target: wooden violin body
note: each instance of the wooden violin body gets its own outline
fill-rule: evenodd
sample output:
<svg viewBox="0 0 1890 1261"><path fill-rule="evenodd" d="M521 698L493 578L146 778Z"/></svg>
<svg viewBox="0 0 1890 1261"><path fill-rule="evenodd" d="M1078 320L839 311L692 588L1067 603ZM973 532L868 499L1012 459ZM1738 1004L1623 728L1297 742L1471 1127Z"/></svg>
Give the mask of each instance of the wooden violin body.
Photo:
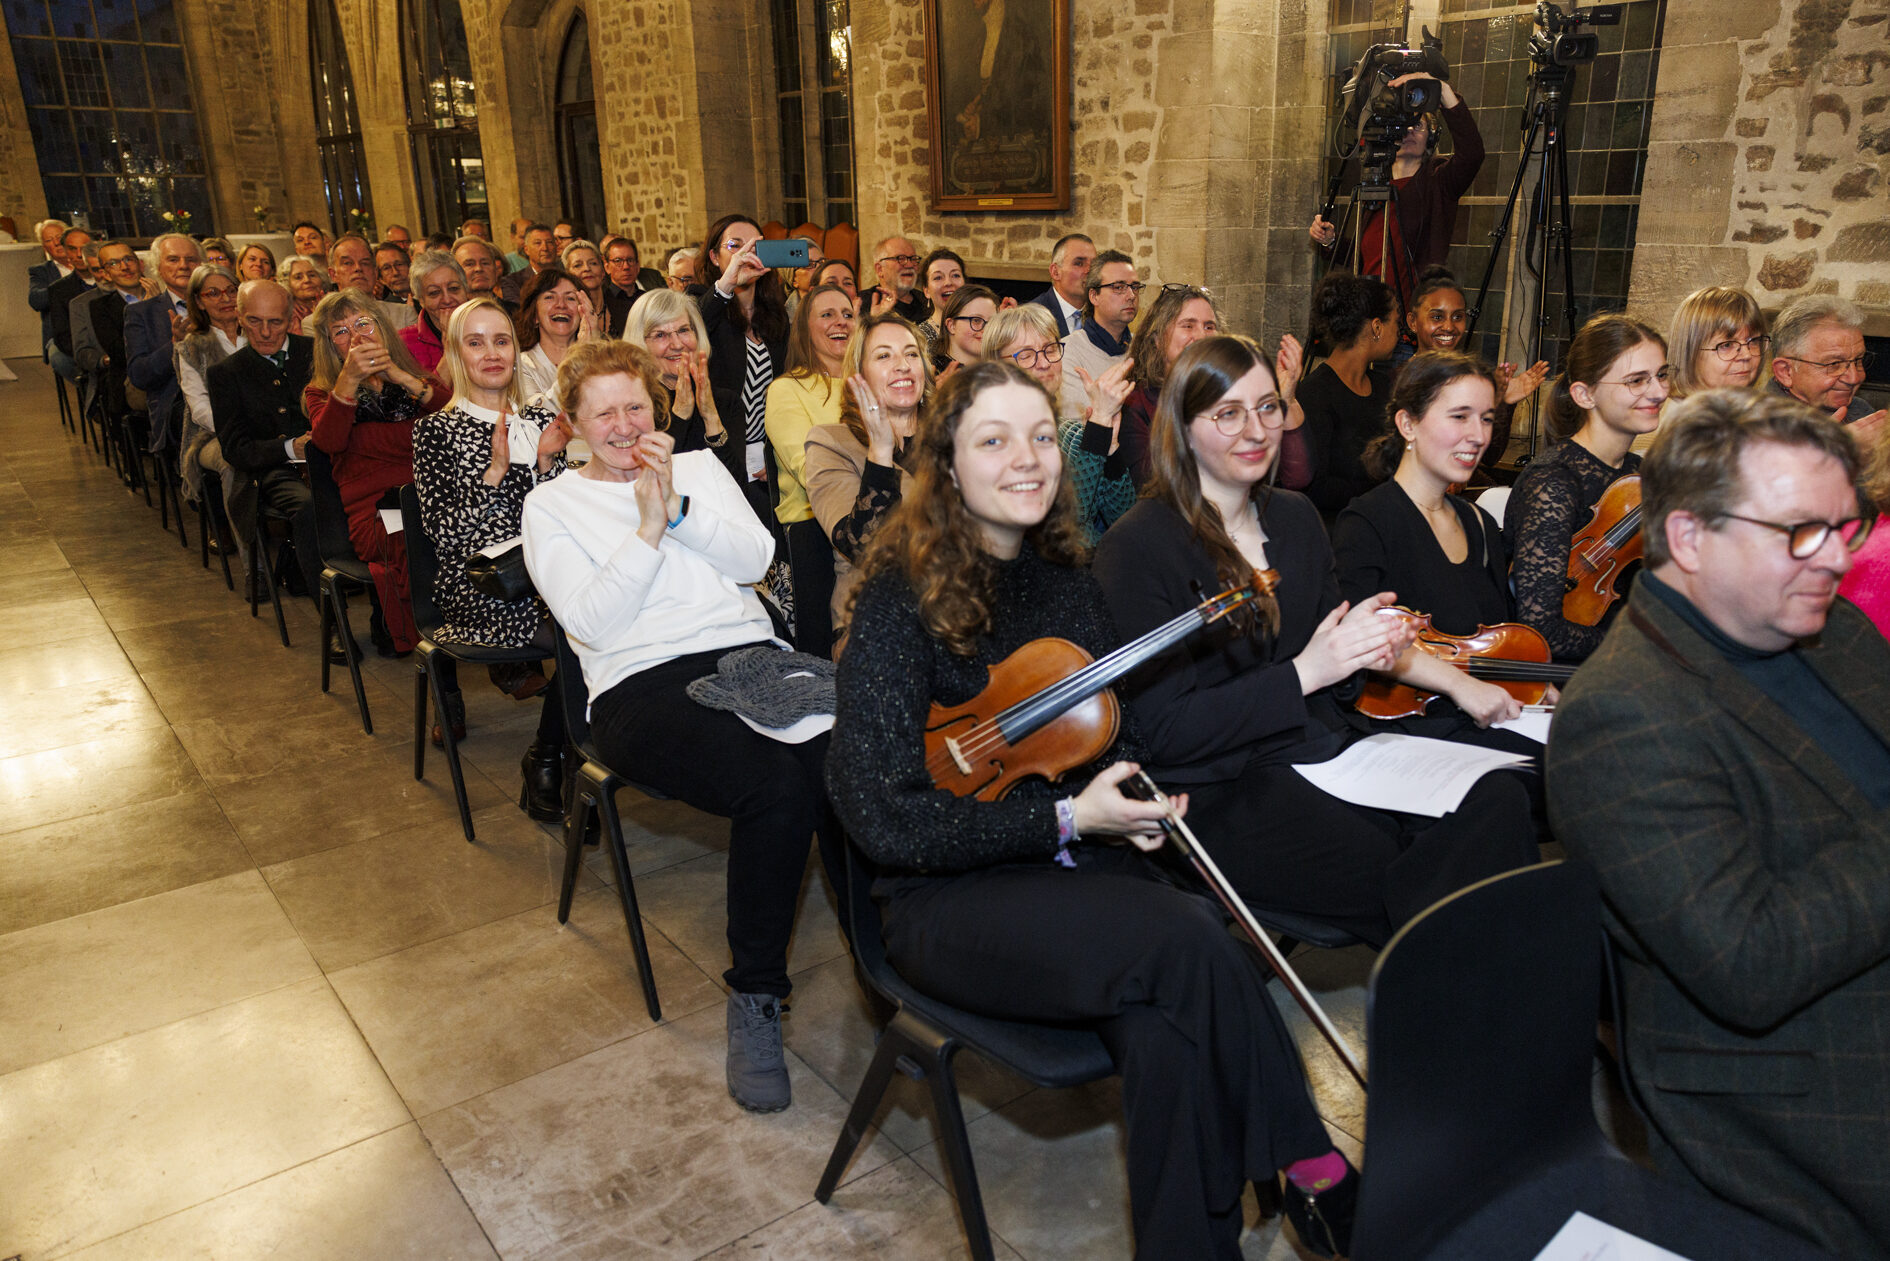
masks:
<svg viewBox="0 0 1890 1261"><path fill-rule="evenodd" d="M1616 584L1627 567L1643 558L1643 540L1641 530L1641 478L1633 474L1614 481L1601 496L1590 522L1572 537L1567 573L1567 585L1562 614L1568 622L1586 626L1597 626L1611 605L1623 596Z"/></svg>
<svg viewBox="0 0 1890 1261"><path fill-rule="evenodd" d="M990 802L999 799L1019 780L1032 774L1054 781L1071 768L1092 762L1114 743L1120 726L1120 704L1107 687L1077 702L1044 725L1012 741L999 733L981 734L978 726L996 698L1027 698L1038 694L1094 662L1089 653L1073 642L1056 637L1030 641L989 670L990 681L977 697L958 706L932 705L926 724L925 741L928 768L937 787Z"/></svg>
<svg viewBox="0 0 1890 1261"><path fill-rule="evenodd" d="M1094 761L1112 745L1120 728L1120 704L1108 689L1111 683L1207 625L1273 593L1279 574L1269 570L1254 573L1249 583L1222 592L1098 660L1072 641L1052 637L1031 641L989 669L989 682L977 696L957 706L931 705L924 733L926 767L934 784L957 795L995 802L1020 780L1034 775L1053 781L1071 769Z"/></svg>
<svg viewBox="0 0 1890 1261"><path fill-rule="evenodd" d="M1572 676L1573 666L1553 664L1550 647L1540 632L1520 622L1480 626L1474 635L1455 636L1436 630L1429 616L1399 607L1380 609L1380 615L1403 618L1418 630L1416 648L1473 676L1497 684L1524 705L1541 705L1549 686ZM1389 720L1423 715L1437 694L1375 675L1368 680L1354 707L1370 717Z"/></svg>

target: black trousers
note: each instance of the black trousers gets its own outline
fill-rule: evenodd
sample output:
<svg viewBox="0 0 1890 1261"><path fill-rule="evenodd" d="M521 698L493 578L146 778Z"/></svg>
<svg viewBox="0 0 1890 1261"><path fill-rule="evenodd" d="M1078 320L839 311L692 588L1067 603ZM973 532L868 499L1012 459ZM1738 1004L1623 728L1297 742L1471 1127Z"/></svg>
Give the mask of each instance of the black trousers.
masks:
<svg viewBox="0 0 1890 1261"><path fill-rule="evenodd" d="M308 595L319 603L321 562L310 489L293 466L270 468L256 476L258 505L290 520L293 552Z"/></svg>
<svg viewBox="0 0 1890 1261"><path fill-rule="evenodd" d="M1310 784L1288 765L1250 765L1233 781L1186 787L1190 798L1189 823L1236 889L1258 913L1270 908L1320 918L1381 947L1401 925L1437 900L1481 879L1539 861L1527 787L1521 774L1497 771L1481 778L1457 810L1439 819L1354 806Z"/></svg>
<svg viewBox="0 0 1890 1261"><path fill-rule="evenodd" d="M1108 1046L1123 1080L1132 1215L1140 1260L1238 1258L1243 1186L1295 1161L1329 1152L1332 1145L1308 1095L1299 1054L1267 992L1260 965L1249 948L1229 935L1217 905L1159 879L1138 852L1118 847L1079 847L1076 871L1046 864L997 866L938 880L899 882L883 909L888 960L914 987L967 1010L1024 1021L1093 1025Z"/></svg>
<svg viewBox="0 0 1890 1261"><path fill-rule="evenodd" d="M636 673L594 700L591 711L592 739L604 763L629 778L731 822L727 883L727 936L734 964L723 977L735 992L787 996L786 955L810 843L817 830L822 833L823 852L838 842L839 830L826 806L822 776L828 738L824 734L802 744L786 744L756 733L732 714L704 707L687 696L686 684L715 672L717 659L734 648L679 658Z"/></svg>

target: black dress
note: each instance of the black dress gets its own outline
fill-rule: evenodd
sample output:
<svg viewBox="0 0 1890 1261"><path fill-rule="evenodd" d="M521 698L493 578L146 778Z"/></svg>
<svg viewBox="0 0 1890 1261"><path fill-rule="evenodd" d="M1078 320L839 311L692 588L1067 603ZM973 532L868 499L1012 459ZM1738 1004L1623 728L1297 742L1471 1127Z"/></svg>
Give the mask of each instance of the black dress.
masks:
<svg viewBox="0 0 1890 1261"><path fill-rule="evenodd" d="M1033 638L1062 635L1101 655L1116 642L1094 582L1083 572L1045 562L1027 547L1018 559L998 566L992 626L971 656L954 656L924 628L912 590L901 576L884 572L862 585L854 608L851 644L839 661L837 718L826 768L831 796L851 838L885 873L876 883L889 962L914 986L956 1006L1000 1017L1094 1027L1122 1071L1132 1210L1140 1256L1237 1259L1243 1183L1331 1148L1307 1093L1300 1062L1250 951L1227 934L1218 907L1157 877L1153 865L1131 846L1076 843L1069 866L1059 865L1056 800L1077 793L1102 765L1140 754L1132 722L1099 762L1073 771L1058 785L1026 780L1002 801L986 803L934 789L925 769L921 730L930 704L964 702L984 688L987 668Z"/></svg>
<svg viewBox="0 0 1890 1261"><path fill-rule="evenodd" d="M1291 768L1328 760L1370 729L1349 707L1363 681L1357 676L1305 696L1293 661L1341 598L1324 530L1312 503L1296 492L1273 490L1261 502L1267 561L1279 574L1280 631L1272 636L1222 620L1132 674L1123 690L1149 744L1149 773L1190 790L1193 827L1252 906L1315 916L1376 944L1434 901L1477 880L1536 861L1527 792L1513 775L1485 775L1455 811L1438 819L1354 806L1318 789ZM1179 514L1165 502L1144 498L1105 535L1096 552L1095 570L1121 634L1138 637L1200 602L1194 586L1210 592L1220 586L1212 564Z"/></svg>
<svg viewBox="0 0 1890 1261"><path fill-rule="evenodd" d="M1593 628L1567 621L1562 612L1573 535L1589 523L1599 499L1614 481L1639 472L1641 456L1629 452L1620 468L1612 468L1578 443L1565 440L1531 461L1517 481L1506 508L1504 529L1512 548L1511 576L1516 596L1518 619L1542 632L1558 661L1580 662L1597 650L1630 591L1634 569L1616 585L1621 596Z"/></svg>
<svg viewBox="0 0 1890 1261"><path fill-rule="evenodd" d="M1327 362L1319 364L1299 387L1297 397L1306 415L1302 432L1312 467L1312 480L1305 491L1329 521L1352 501L1380 481L1365 470L1362 458L1366 446L1383 433L1391 394L1390 373L1376 366L1367 374L1372 393L1361 397L1342 381Z"/></svg>

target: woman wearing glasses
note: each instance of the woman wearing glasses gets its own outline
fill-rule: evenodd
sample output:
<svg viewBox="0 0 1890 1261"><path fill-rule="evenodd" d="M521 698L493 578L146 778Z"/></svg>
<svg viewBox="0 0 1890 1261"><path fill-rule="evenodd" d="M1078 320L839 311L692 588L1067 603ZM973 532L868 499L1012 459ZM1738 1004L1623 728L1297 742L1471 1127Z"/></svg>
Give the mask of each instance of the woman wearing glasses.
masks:
<svg viewBox="0 0 1890 1261"><path fill-rule="evenodd" d="M1485 775L1455 811L1436 819L1354 806L1310 784L1293 767L1332 759L1364 729L1350 717L1362 670L1393 671L1412 649L1404 624L1376 615L1395 598L1382 590L1354 603L1342 599L1319 513L1305 497L1267 484L1287 414L1266 354L1247 339L1218 336L1197 343L1179 356L1168 377L1152 428L1151 479L1143 498L1101 539L1094 564L1117 628L1126 639L1142 635L1199 603L1201 595L1250 581L1256 569L1278 573L1277 590L1255 617L1218 622L1138 671L1122 690L1148 746L1148 773L1190 797L1190 821L1241 894L1256 908L1314 916L1381 946L1403 922L1441 897L1485 877L1536 861L1527 792L1514 774Z"/></svg>
<svg viewBox="0 0 1890 1261"><path fill-rule="evenodd" d="M940 333L932 359L934 371L941 376L958 368L981 362L986 327L998 310L998 299L993 291L981 285L971 284L956 289L943 308L940 320Z"/></svg>
<svg viewBox="0 0 1890 1261"><path fill-rule="evenodd" d="M1059 417L1057 434L1065 473L1077 492L1077 522L1087 545L1093 548L1103 532L1132 506L1137 495L1119 439L1120 407L1132 389L1127 378L1131 364L1125 358L1104 370L1098 379L1078 367L1074 373L1088 400L1081 413ZM1061 389L1066 370L1064 344L1057 339L1055 317L1046 307L1033 303L1000 312L985 331L983 351L986 360L1012 362L1030 374L1061 404L1066 396Z"/></svg>
<svg viewBox="0 0 1890 1261"><path fill-rule="evenodd" d="M740 461L730 460L741 471L738 479L757 514L765 522L773 517L766 474L766 397L769 386L784 371L790 325L780 275L759 263L755 248L763 236L757 222L744 214L722 216L709 229L699 261L703 281L710 287L698 298L709 344L709 377L717 413L732 432Z"/></svg>
<svg viewBox="0 0 1890 1261"><path fill-rule="evenodd" d="M1761 380L1766 364L1766 350L1770 343L1765 316L1757 301L1743 289L1712 285L1690 293L1678 305L1668 331L1672 365L1671 398L1678 399L1706 389L1755 387Z"/></svg>
<svg viewBox="0 0 1890 1261"><path fill-rule="evenodd" d="M1665 340L1649 326L1621 314L1604 314L1587 321L1570 344L1562 370L1553 383L1544 423L1554 445L1531 461L1516 484L1505 511L1505 533L1512 546L1511 576L1519 619L1544 634L1557 661L1580 662L1597 649L1624 601L1616 601L1596 626L1584 626L1565 619L1563 608L1572 537L1589 523L1602 494L1619 478L1638 473L1641 458L1630 449L1636 439L1656 430L1672 377ZM1619 595L1626 596L1632 573L1615 585Z"/></svg>

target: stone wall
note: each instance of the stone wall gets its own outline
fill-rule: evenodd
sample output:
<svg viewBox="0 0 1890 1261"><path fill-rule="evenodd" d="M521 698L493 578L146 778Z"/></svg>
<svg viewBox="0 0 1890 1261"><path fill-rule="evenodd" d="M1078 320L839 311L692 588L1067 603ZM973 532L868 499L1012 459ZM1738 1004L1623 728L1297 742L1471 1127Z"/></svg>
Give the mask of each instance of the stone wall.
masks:
<svg viewBox="0 0 1890 1261"><path fill-rule="evenodd" d="M1770 309L1803 292L1836 292L1864 304L1884 331L1890 331L1890 217L1885 210L1890 147L1890 0L1766 0L1727 6L1714 0L1670 0L1635 253L1630 309L1664 327L1680 297L1703 284L1746 286Z"/></svg>
<svg viewBox="0 0 1890 1261"><path fill-rule="evenodd" d="M0 10L0 45L5 47L8 55L0 58L0 129L0 214L13 217L21 241L33 241L33 224L47 217L45 198L31 133L7 34L5 14Z"/></svg>

